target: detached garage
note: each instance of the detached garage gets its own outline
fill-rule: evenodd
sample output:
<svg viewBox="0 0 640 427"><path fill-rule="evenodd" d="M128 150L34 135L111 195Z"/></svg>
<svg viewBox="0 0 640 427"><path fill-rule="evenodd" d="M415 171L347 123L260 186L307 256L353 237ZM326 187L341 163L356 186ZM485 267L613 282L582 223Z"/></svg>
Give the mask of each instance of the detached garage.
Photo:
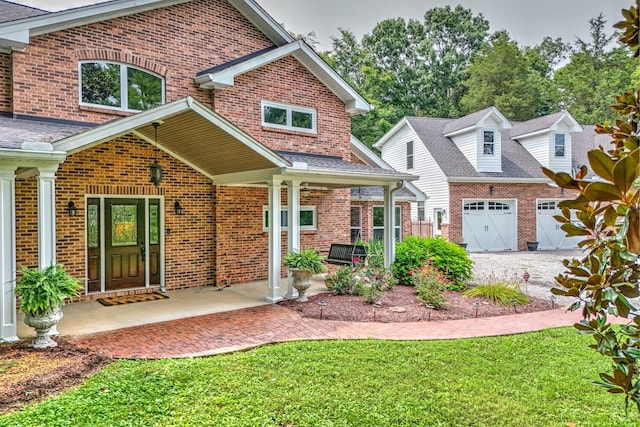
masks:
<svg viewBox="0 0 640 427"><path fill-rule="evenodd" d="M471 252L490 251L517 251L517 213L515 200L493 200L463 200L463 240L467 245L467 250Z"/></svg>
<svg viewBox="0 0 640 427"><path fill-rule="evenodd" d="M554 219L554 215L561 215L561 209L556 206L561 200L541 200L537 200L536 232L537 231L538 248L543 250L558 249L573 249L577 248L581 237L567 237L564 231L560 228L561 224Z"/></svg>

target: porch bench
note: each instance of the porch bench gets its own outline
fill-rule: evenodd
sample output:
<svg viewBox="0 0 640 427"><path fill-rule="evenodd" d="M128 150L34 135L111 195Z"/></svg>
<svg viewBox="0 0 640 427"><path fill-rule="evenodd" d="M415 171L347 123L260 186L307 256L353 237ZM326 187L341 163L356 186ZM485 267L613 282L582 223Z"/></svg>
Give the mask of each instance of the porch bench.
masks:
<svg viewBox="0 0 640 427"><path fill-rule="evenodd" d="M331 264L344 265L354 265L357 258L358 263L364 263L367 255L367 252L365 247L361 245L345 244L331 244L328 256L324 261Z"/></svg>

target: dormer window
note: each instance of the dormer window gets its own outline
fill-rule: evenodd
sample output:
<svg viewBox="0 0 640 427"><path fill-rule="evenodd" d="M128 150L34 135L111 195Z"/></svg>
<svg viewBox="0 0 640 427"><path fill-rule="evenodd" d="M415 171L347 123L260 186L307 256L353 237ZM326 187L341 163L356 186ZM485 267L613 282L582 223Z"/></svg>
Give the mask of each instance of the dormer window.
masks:
<svg viewBox="0 0 640 427"><path fill-rule="evenodd" d="M564 157L565 155L565 135L563 134L555 134L555 157Z"/></svg>
<svg viewBox="0 0 640 427"><path fill-rule="evenodd" d="M80 62L80 104L134 112L146 110L164 103L164 80L159 76L132 66L123 64L95 61L97 62Z"/></svg>
<svg viewBox="0 0 640 427"><path fill-rule="evenodd" d="M494 132L492 131L484 131L483 134L484 135L483 142L483 155L494 155Z"/></svg>
<svg viewBox="0 0 640 427"><path fill-rule="evenodd" d="M310 133L316 133L316 128L317 114L315 109L277 103L262 101L262 124L263 126Z"/></svg>

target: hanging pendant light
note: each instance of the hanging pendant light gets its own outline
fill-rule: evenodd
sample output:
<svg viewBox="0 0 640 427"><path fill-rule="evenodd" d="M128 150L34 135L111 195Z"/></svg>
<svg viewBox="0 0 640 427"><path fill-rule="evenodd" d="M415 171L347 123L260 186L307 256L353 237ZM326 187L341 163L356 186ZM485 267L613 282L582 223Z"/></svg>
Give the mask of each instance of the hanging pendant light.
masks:
<svg viewBox="0 0 640 427"><path fill-rule="evenodd" d="M163 176L163 171L162 166L158 163L157 156L157 129L160 124L159 122L153 122L152 125L154 128L154 141L155 145L154 150L154 163L150 167L150 180L155 186L159 186L162 180Z"/></svg>

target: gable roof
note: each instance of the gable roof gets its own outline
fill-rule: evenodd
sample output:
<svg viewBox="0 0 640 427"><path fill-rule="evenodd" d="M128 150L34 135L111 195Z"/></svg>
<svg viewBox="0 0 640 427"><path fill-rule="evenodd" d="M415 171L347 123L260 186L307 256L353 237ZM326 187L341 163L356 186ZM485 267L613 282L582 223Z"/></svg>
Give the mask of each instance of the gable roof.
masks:
<svg viewBox="0 0 640 427"><path fill-rule="evenodd" d="M21 19L45 14L50 13L43 10L28 6L18 4L4 0L0 0L0 23L13 21Z"/></svg>
<svg viewBox="0 0 640 427"><path fill-rule="evenodd" d="M287 56L292 55L339 98L345 103L347 112L354 114L364 113L371 110L372 106L328 65L316 52L300 39L286 45L275 48L267 48L198 73L195 79L202 89L224 89L234 84L235 77Z"/></svg>
<svg viewBox="0 0 640 427"><path fill-rule="evenodd" d="M564 121L568 122L571 132L579 132L582 130L582 126L578 123L568 111L561 111L556 113L536 118L523 122L518 123L511 128L510 137L515 139L533 135L538 133L551 131L556 129L559 124Z"/></svg>
<svg viewBox="0 0 640 427"><path fill-rule="evenodd" d="M489 107L484 109L457 119L451 120L445 127L443 131L444 135L449 137L472 129L476 127L482 127L486 119L492 116L496 118L499 123L501 124L500 129L504 129L512 127L509 121L496 107Z"/></svg>
<svg viewBox="0 0 640 427"><path fill-rule="evenodd" d="M26 15L20 18L6 22L0 22L0 51L23 50L29 43L31 37L71 28L160 8L189 2L195 0L113 0L107 2L53 12L42 11L42 14L33 15ZM226 0L241 13L276 45L280 46L292 42L294 38L285 30L253 0ZM0 11L9 10L11 3L3 2L0 6Z"/></svg>
<svg viewBox="0 0 640 427"><path fill-rule="evenodd" d="M507 137L508 130L502 130L502 172L478 172L451 139L445 136L445 130L452 120L439 118L405 117L406 122L412 129L430 153L445 175L451 180L484 180L488 179L495 180L520 180L525 179L529 181L536 180L547 182L548 180L541 171L541 165L523 146L516 141L511 141Z"/></svg>

